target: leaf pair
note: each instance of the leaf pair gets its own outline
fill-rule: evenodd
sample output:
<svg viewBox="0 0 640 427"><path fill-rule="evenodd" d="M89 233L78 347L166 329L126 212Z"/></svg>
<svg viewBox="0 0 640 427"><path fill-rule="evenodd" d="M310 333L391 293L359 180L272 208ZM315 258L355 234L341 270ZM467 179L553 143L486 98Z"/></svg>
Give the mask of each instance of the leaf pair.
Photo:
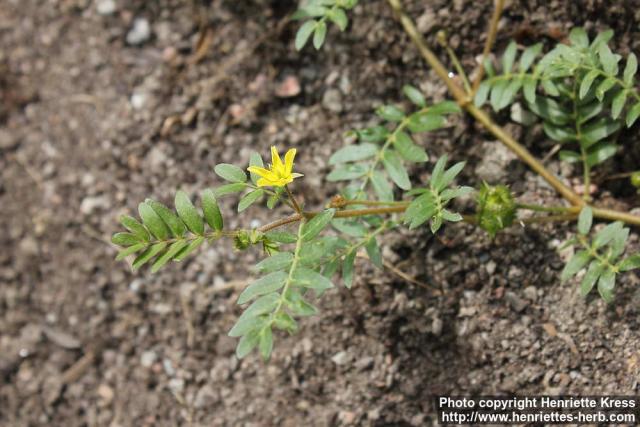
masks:
<svg viewBox="0 0 640 427"><path fill-rule="evenodd" d="M213 230L218 232L223 229L223 219L214 194L212 190L206 190L201 194L202 210L202 215L194 206L186 193L179 191L175 197L176 213L161 203L151 199L139 204L138 210L142 223L130 216L124 216L119 219L128 232L115 233L112 238L112 243L126 248L120 251L116 259L120 260L127 256L138 253L132 264L133 268L137 269L155 258L152 267L152 272L156 272L170 261L181 261L201 245L205 239L205 223Z"/></svg>
<svg viewBox="0 0 640 427"><path fill-rule="evenodd" d="M405 213L405 223L408 224L410 229L416 228L430 220L430 230L435 234L440 228L444 221L455 222L462 221L462 215L450 211L445 208L451 200L457 197L464 196L474 190L470 187L463 187L447 188L462 170L466 162L460 162L445 170L448 156L444 155L435 164L428 187L420 188L411 191L409 194L418 196L410 203Z"/></svg>
<svg viewBox="0 0 640 427"><path fill-rule="evenodd" d="M327 21L333 22L341 31L345 31L348 25L348 18L345 10L353 8L357 4L357 0L311 0L302 5L300 9L292 16L292 19L306 20L298 30L295 39L295 46L296 50L301 50L307 43L312 36L313 44L316 50L320 49L325 40L327 31Z"/></svg>
<svg viewBox="0 0 640 427"><path fill-rule="evenodd" d="M640 268L640 254L633 255L626 258L621 258L629 235L629 228L624 227L623 223L618 221L607 225L597 232L590 241L588 238L593 224L593 210L589 207L585 207L580 213L578 221L578 236L568 243L580 244L581 249L575 253L566 265L561 275L561 280L564 282L585 268L587 269L581 281L580 288L581 295L586 296L596 286L601 297L607 302L612 302L617 275L622 272Z"/></svg>

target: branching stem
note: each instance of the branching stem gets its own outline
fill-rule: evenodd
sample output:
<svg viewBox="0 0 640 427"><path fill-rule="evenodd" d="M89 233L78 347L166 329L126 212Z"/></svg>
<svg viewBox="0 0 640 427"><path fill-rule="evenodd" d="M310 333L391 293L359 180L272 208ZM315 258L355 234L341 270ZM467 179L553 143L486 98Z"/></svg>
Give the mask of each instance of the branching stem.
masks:
<svg viewBox="0 0 640 427"><path fill-rule="evenodd" d="M427 45L411 19L403 10L400 0L387 0L404 29L425 60L443 81L458 104L462 107L522 160L544 179L564 198L575 206L580 207L586 205L586 201L553 174L523 146L499 126L493 122L489 115L472 103L470 98L460 86L453 80L449 78L447 70ZM604 219L619 220L629 224L640 226L640 216L613 210L593 207L594 216Z"/></svg>

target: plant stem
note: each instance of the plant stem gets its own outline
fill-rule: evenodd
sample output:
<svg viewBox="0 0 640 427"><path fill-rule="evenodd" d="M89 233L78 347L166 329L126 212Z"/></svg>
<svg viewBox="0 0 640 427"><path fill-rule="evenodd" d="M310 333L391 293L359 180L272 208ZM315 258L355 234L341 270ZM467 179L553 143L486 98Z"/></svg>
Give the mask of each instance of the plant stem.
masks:
<svg viewBox="0 0 640 427"><path fill-rule="evenodd" d="M591 201L590 194L591 179L590 176L590 168L587 156L587 150L583 147L582 140L581 124L578 109L578 89L577 80L574 81L572 92L569 97L572 99L573 109L573 117L575 125L576 139L580 148L580 154L583 166L583 183L584 189L583 198L587 203Z"/></svg>
<svg viewBox="0 0 640 427"><path fill-rule="evenodd" d="M443 81L458 104L465 109L490 132L541 176L568 201L577 206L581 206L585 204L584 200L555 176L523 146L496 124L492 120L484 111L476 107L464 90L449 78L447 70L435 55L429 48L413 22L403 10L399 0L387 0L395 12L401 24L425 60Z"/></svg>
<svg viewBox="0 0 640 427"><path fill-rule="evenodd" d="M279 301L271 316L272 320L279 312L286 299L286 294L291 284L293 277L295 271L300 258L300 251L302 247L302 234L304 222L301 222L300 226L299 226L297 235L296 246L294 252L293 260L289 270L287 278L284 286L281 292L281 296Z"/></svg>
<svg viewBox="0 0 640 427"><path fill-rule="evenodd" d="M540 212L565 213L579 213L581 209L578 207L549 206L530 204L519 203L515 206L519 209L523 209Z"/></svg>
<svg viewBox="0 0 640 427"><path fill-rule="evenodd" d="M586 237L582 235L577 236L579 242L583 247L587 251L591 257L596 259L603 265L604 265L615 273L617 274L619 271L619 267L616 265L610 263L608 259L600 254L588 241Z"/></svg>
<svg viewBox="0 0 640 427"><path fill-rule="evenodd" d="M369 206L406 206L411 203L407 201L380 201L374 200L376 201L368 200L345 200L339 202L340 206L356 205Z"/></svg>
<svg viewBox="0 0 640 427"><path fill-rule="evenodd" d="M539 216L520 219L518 221L526 224L573 220L579 215L580 208L576 207L551 207L547 208L542 206L532 205L523 205L526 206L535 206L537 210L548 212L559 212L559 215ZM357 209L337 211L334 218L343 218L358 217L370 215L380 215L396 213L402 213L407 209L408 205L398 205L400 206ZM597 208L593 208L594 217L605 219L621 220L634 225L640 225L640 218L632 215L610 210ZM302 214L304 215L296 214L280 219L256 229L261 232L266 232L282 226L297 222L302 218L309 219L320 213L307 211ZM475 215L462 215L464 222L471 224L477 224Z"/></svg>
<svg viewBox="0 0 640 427"><path fill-rule="evenodd" d="M449 45L445 35L444 31L439 31L437 37L439 42L442 47L445 48L450 59L459 76L461 77L465 91L469 94L473 93L472 92L471 86L465 71L460 62L457 56L453 50Z"/></svg>
<svg viewBox="0 0 640 427"><path fill-rule="evenodd" d="M478 64L476 69L477 71L474 79L471 93L473 97L477 91L480 84L484 76L485 69L484 64L492 49L496 36L499 22L504 5L504 0L495 0L493 13L492 16L487 33L487 36L483 50L482 58L480 64Z"/></svg>
<svg viewBox="0 0 640 427"><path fill-rule="evenodd" d="M298 214L302 215L304 213L303 212L294 196L287 185L284 185L285 189L287 193L288 197L292 204L294 209Z"/></svg>

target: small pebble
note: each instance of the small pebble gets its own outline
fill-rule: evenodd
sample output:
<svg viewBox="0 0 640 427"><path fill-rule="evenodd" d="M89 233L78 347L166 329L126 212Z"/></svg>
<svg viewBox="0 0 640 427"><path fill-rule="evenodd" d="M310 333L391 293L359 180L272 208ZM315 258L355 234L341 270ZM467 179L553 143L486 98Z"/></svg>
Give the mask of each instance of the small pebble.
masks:
<svg viewBox="0 0 640 427"><path fill-rule="evenodd" d="M131 29L127 34L126 38L126 42L131 45L140 45L144 43L150 39L151 35L151 28L149 23L147 19L143 18L136 18Z"/></svg>
<svg viewBox="0 0 640 427"><path fill-rule="evenodd" d="M334 363L338 365L342 365L346 364L349 358L347 353L345 351L341 351L337 353L330 359L334 362Z"/></svg>
<svg viewBox="0 0 640 427"><path fill-rule="evenodd" d="M115 1L113 0L99 0L97 3L96 8L97 12L101 15L106 16L113 14L117 9L117 5Z"/></svg>
<svg viewBox="0 0 640 427"><path fill-rule="evenodd" d="M156 353L152 351L145 351L141 356L141 360L140 362L143 367L148 368L152 366L155 361L156 361L157 357Z"/></svg>

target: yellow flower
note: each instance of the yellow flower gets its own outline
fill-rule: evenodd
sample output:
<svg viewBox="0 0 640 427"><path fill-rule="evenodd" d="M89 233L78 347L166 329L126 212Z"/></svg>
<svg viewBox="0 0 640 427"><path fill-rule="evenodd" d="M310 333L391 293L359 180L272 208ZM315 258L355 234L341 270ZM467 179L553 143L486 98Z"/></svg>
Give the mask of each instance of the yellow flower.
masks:
<svg viewBox="0 0 640 427"><path fill-rule="evenodd" d="M261 177L257 182L258 187L274 186L272 187L282 187L291 182L296 178L304 175L297 173L292 173L294 160L296 153L296 149L289 149L285 155L285 159L284 164L282 161L275 146L271 146L272 163L268 169L256 166L250 166L247 170Z"/></svg>

